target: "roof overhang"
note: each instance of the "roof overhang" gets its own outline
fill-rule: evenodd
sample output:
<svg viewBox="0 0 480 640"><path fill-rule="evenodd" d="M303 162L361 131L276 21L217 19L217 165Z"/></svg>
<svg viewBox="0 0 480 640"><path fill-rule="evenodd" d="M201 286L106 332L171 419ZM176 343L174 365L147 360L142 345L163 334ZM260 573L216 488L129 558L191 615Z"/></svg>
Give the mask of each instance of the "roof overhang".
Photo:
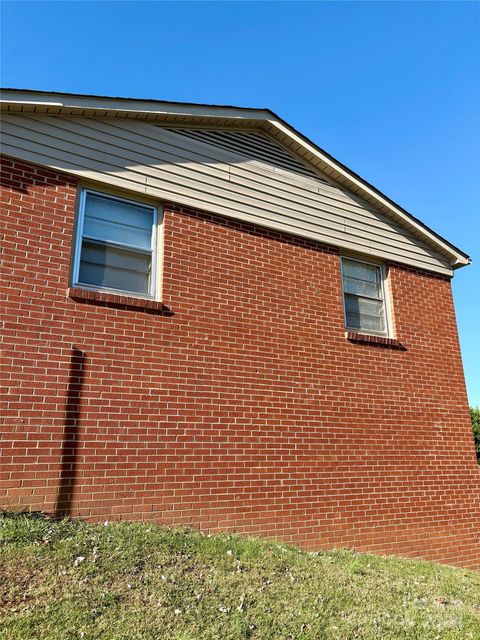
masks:
<svg viewBox="0 0 480 640"><path fill-rule="evenodd" d="M370 184L304 136L270 110L152 100L108 97L15 89L1 89L0 109L7 112L42 113L50 115L66 115L90 117L132 118L186 126L217 126L260 129L309 163L313 167L346 189L355 194L398 223L447 258L453 270L471 263L469 256L443 238Z"/></svg>

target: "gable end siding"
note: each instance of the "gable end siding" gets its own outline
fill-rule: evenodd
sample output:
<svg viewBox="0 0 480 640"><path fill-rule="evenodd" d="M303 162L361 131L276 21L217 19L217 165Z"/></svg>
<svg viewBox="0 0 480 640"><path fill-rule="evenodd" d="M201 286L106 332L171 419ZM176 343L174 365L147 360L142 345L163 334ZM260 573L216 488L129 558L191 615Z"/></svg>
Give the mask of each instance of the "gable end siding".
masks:
<svg viewBox="0 0 480 640"><path fill-rule="evenodd" d="M69 117L6 113L3 118L3 152L12 157L71 173L85 179L115 186L162 200L166 200L322 242L335 247L372 256L447 275L452 274L449 260L395 222L355 196L312 171L303 163L278 145L278 153L273 156L273 142L265 136L248 132L204 132L168 129L146 122L121 119ZM243 134L245 142L243 150L240 143Z"/></svg>

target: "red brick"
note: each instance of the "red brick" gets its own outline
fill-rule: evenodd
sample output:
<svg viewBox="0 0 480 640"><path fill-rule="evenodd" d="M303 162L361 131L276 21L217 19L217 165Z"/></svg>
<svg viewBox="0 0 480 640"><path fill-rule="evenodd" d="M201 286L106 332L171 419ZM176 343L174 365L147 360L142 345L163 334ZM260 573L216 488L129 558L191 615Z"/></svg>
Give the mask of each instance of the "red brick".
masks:
<svg viewBox="0 0 480 640"><path fill-rule="evenodd" d="M165 202L165 240L162 303L143 304L123 296L73 291L75 298L67 297L77 186L75 177L5 158L2 189L4 242L2 290L4 315L2 375L5 387L1 469L5 480L3 506L12 509L55 509L56 502L70 506L71 514L93 519L150 519L166 524L184 523L215 531L223 529L278 538L313 549L347 546L362 550L422 557L469 567L480 567L480 471L476 463L449 279L396 264L388 265L397 341L360 342L345 335L338 250ZM83 381L71 379L70 362L73 349L86 353ZM71 408L77 423L66 423L67 390Z"/></svg>

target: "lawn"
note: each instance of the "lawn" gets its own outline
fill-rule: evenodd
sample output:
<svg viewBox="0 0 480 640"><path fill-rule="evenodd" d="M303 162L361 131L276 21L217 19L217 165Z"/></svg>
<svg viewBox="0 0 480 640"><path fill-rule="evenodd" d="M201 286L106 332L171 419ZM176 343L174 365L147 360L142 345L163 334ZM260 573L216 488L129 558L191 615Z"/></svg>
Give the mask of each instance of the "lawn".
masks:
<svg viewBox="0 0 480 640"><path fill-rule="evenodd" d="M226 534L210 536L191 529L169 529L150 524L126 523L89 524L79 521L54 522L38 516L0 516L1 595L0 639L162 640L247 639L275 640L288 639L476 640L480 638L480 574L432 563L342 551L309 553L290 546Z"/></svg>

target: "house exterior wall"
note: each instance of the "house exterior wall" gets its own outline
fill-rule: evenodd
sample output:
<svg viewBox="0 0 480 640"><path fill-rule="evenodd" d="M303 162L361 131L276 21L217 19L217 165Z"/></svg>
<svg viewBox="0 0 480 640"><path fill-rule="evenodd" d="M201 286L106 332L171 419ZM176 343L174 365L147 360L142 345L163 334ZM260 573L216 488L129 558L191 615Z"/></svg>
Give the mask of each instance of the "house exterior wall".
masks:
<svg viewBox="0 0 480 640"><path fill-rule="evenodd" d="M350 342L344 333L339 251L327 246L170 203L164 203L163 305L140 308L104 294L94 301L67 296L78 178L5 158L2 179L2 224L5 228L2 291L4 317L2 378L6 389L1 464L1 505L8 510L41 510L103 520L120 518L154 520L167 525L189 524L209 531L224 530L274 537L312 549L342 547L420 557L463 566L480 568L480 474L475 458L450 283L446 277L391 263L389 277L396 336L404 349Z"/></svg>

